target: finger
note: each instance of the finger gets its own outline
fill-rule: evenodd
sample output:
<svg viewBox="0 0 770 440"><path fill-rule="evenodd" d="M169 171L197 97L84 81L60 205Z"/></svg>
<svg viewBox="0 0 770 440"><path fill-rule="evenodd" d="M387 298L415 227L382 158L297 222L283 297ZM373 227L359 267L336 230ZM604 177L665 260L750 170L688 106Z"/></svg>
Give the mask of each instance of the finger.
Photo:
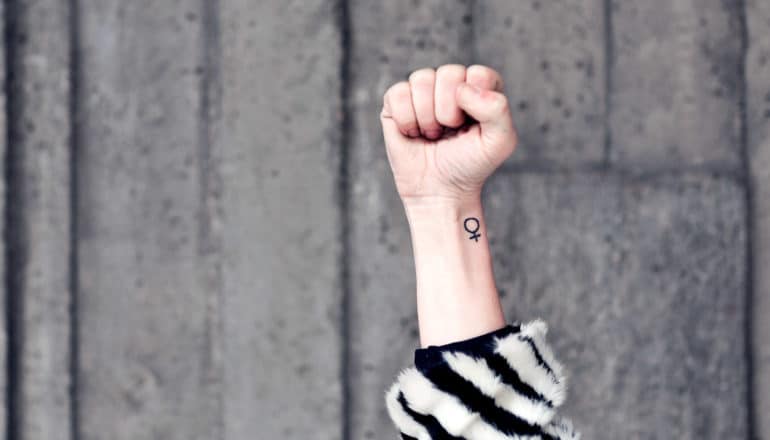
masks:
<svg viewBox="0 0 770 440"><path fill-rule="evenodd" d="M481 89L502 92L504 86L502 78L498 72L491 68L481 65L472 65L467 68L466 77L466 82Z"/></svg>
<svg viewBox="0 0 770 440"><path fill-rule="evenodd" d="M425 137L432 140L441 137L442 129L435 116L434 105L434 90L436 73L433 69L427 68L418 70L412 73L409 78L409 83L411 87L412 100L418 125L421 133Z"/></svg>
<svg viewBox="0 0 770 440"><path fill-rule="evenodd" d="M410 85L406 81L402 81L395 84L389 88L384 97L383 119L391 119L400 134L409 137L418 137L420 133L412 103L412 98Z"/></svg>
<svg viewBox="0 0 770 440"><path fill-rule="evenodd" d="M393 113L388 94L386 93L383 99L383 107L380 115L380 119L382 127L384 140L387 147L391 145L396 145L400 142L409 138L403 134L393 118ZM386 151L390 160L390 153L386 150Z"/></svg>
<svg viewBox="0 0 770 440"><path fill-rule="evenodd" d="M463 124L465 117L464 113L458 106L456 100L456 90L458 86L466 81L466 70L465 66L456 64L448 64L438 68L436 73L435 96L435 116L438 123L446 127L457 128Z"/></svg>
<svg viewBox="0 0 770 440"><path fill-rule="evenodd" d="M496 91L482 89L465 83L458 86L456 97L459 107L480 124L481 134L484 144L491 148L505 152L505 158L512 153L517 140L511 117L507 99L502 93Z"/></svg>

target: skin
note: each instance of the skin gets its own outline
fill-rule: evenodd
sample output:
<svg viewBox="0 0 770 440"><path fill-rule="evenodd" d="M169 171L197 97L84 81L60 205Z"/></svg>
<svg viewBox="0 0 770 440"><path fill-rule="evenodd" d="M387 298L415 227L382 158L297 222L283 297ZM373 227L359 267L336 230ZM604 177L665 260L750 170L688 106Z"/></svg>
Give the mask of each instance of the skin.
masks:
<svg viewBox="0 0 770 440"><path fill-rule="evenodd" d="M380 117L389 161L398 193L402 201L409 224L415 263L417 287L417 307L421 347L444 344L470 338L501 328L506 324L494 278L481 197L483 183L516 149L517 137L500 75L492 69L481 65L466 66L450 64L435 69L419 69L410 74L408 80L394 84L385 93ZM476 229L476 222L478 227L476 238L466 228Z"/></svg>

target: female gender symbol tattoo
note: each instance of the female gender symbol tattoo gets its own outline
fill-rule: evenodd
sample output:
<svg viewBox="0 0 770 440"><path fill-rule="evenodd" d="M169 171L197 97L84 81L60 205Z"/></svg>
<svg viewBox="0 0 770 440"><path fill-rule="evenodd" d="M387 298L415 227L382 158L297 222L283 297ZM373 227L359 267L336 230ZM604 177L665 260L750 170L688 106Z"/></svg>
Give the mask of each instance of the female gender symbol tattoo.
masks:
<svg viewBox="0 0 770 440"><path fill-rule="evenodd" d="M480 236L480 234L476 232L479 230L480 226L478 219L473 217L465 218L464 225L464 229L468 232L472 234L469 238L475 240L477 243ZM469 222L475 222L475 227L471 226L473 229L469 228Z"/></svg>

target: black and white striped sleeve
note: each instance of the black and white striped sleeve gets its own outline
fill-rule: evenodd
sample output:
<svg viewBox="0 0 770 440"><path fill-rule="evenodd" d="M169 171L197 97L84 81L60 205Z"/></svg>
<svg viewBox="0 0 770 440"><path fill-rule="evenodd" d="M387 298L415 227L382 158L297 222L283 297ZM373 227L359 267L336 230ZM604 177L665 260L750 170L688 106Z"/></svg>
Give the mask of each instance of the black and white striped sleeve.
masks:
<svg viewBox="0 0 770 440"><path fill-rule="evenodd" d="M388 414L404 440L434 440L457 439L476 440L509 440L513 439L578 440L581 436L572 427L571 423L557 415L557 409L564 401L566 394L566 378L562 366L555 358L546 340L547 326L542 320L537 320L524 324L509 324L502 328L473 338L438 346L429 346L415 350L415 364L402 370L384 395Z"/></svg>

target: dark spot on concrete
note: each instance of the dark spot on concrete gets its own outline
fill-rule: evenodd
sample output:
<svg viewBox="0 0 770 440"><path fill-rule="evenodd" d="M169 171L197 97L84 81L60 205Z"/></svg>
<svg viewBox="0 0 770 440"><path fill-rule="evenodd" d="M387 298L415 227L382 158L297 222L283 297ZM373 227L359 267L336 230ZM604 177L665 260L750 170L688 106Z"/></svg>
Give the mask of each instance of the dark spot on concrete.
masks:
<svg viewBox="0 0 770 440"><path fill-rule="evenodd" d="M416 47L420 50L424 50L426 45L425 41L421 39L420 39L415 42Z"/></svg>
<svg viewBox="0 0 770 440"><path fill-rule="evenodd" d="M546 122L546 123L541 124L539 128L542 133L546 133L548 132L550 128L549 123Z"/></svg>
<svg viewBox="0 0 770 440"><path fill-rule="evenodd" d="M553 99L552 104L556 107L561 107L562 103L561 99L558 97L557 97Z"/></svg>
<svg viewBox="0 0 770 440"><path fill-rule="evenodd" d="M279 176L280 175L280 171L277 169L271 169L270 172L271 177L273 177L274 178Z"/></svg>
<svg viewBox="0 0 770 440"><path fill-rule="evenodd" d="M565 119L566 118L570 118L572 114L572 112L570 108L565 108L562 113Z"/></svg>
<svg viewBox="0 0 770 440"><path fill-rule="evenodd" d="M506 28L511 28L512 24L512 18L510 17L506 17L504 21L504 24Z"/></svg>
<svg viewBox="0 0 770 440"><path fill-rule="evenodd" d="M415 339L419 337L419 332L417 327L412 327L410 330L410 336Z"/></svg>
<svg viewBox="0 0 770 440"><path fill-rule="evenodd" d="M582 93L578 93L577 96L577 101L580 103L584 102L584 95Z"/></svg>
<svg viewBox="0 0 770 440"><path fill-rule="evenodd" d="M305 363L298 365L295 370L297 374L297 375L302 376L306 375L310 370L310 365L306 363Z"/></svg>
<svg viewBox="0 0 770 440"><path fill-rule="evenodd" d="M581 60L577 60L575 63L575 67L578 69L582 69L584 66L584 62Z"/></svg>
<svg viewBox="0 0 770 440"><path fill-rule="evenodd" d="M532 3L532 8L537 11L538 10L540 9L540 3L537 1L536 1Z"/></svg>
<svg viewBox="0 0 770 440"><path fill-rule="evenodd" d="M526 111L528 108L528 102L525 100L523 100L518 102L518 109L522 111Z"/></svg>
<svg viewBox="0 0 770 440"><path fill-rule="evenodd" d="M384 217L380 216L378 224L379 224L379 229L378 242L381 244L387 244L387 235L389 231L389 225Z"/></svg>
<svg viewBox="0 0 770 440"><path fill-rule="evenodd" d="M543 60L545 61L542 61L540 66L542 71L546 71L548 70L550 66L548 61L547 60Z"/></svg>
<svg viewBox="0 0 770 440"><path fill-rule="evenodd" d="M472 22L472 16L469 14L465 14L464 16L463 14L462 20L463 24L468 25L470 25Z"/></svg>
<svg viewBox="0 0 770 440"><path fill-rule="evenodd" d="M384 64L389 62L389 57L385 54L381 54L379 58L379 61Z"/></svg>
<svg viewBox="0 0 770 440"><path fill-rule="evenodd" d="M586 65L586 75L588 78L592 78L594 75L594 68L593 63L589 61Z"/></svg>
<svg viewBox="0 0 770 440"><path fill-rule="evenodd" d="M713 95L717 97L722 97L723 95L723 90L720 88L718 88L713 91Z"/></svg>
<svg viewBox="0 0 770 440"><path fill-rule="evenodd" d="M500 298L505 298L507 295L507 291L504 289L498 289L498 293Z"/></svg>
<svg viewBox="0 0 770 440"><path fill-rule="evenodd" d="M770 119L770 109L766 109L764 113L765 118Z"/></svg>
<svg viewBox="0 0 770 440"><path fill-rule="evenodd" d="M197 15L195 13L191 12L188 12L185 14L185 18L189 21L191 22L196 20L197 19Z"/></svg>

